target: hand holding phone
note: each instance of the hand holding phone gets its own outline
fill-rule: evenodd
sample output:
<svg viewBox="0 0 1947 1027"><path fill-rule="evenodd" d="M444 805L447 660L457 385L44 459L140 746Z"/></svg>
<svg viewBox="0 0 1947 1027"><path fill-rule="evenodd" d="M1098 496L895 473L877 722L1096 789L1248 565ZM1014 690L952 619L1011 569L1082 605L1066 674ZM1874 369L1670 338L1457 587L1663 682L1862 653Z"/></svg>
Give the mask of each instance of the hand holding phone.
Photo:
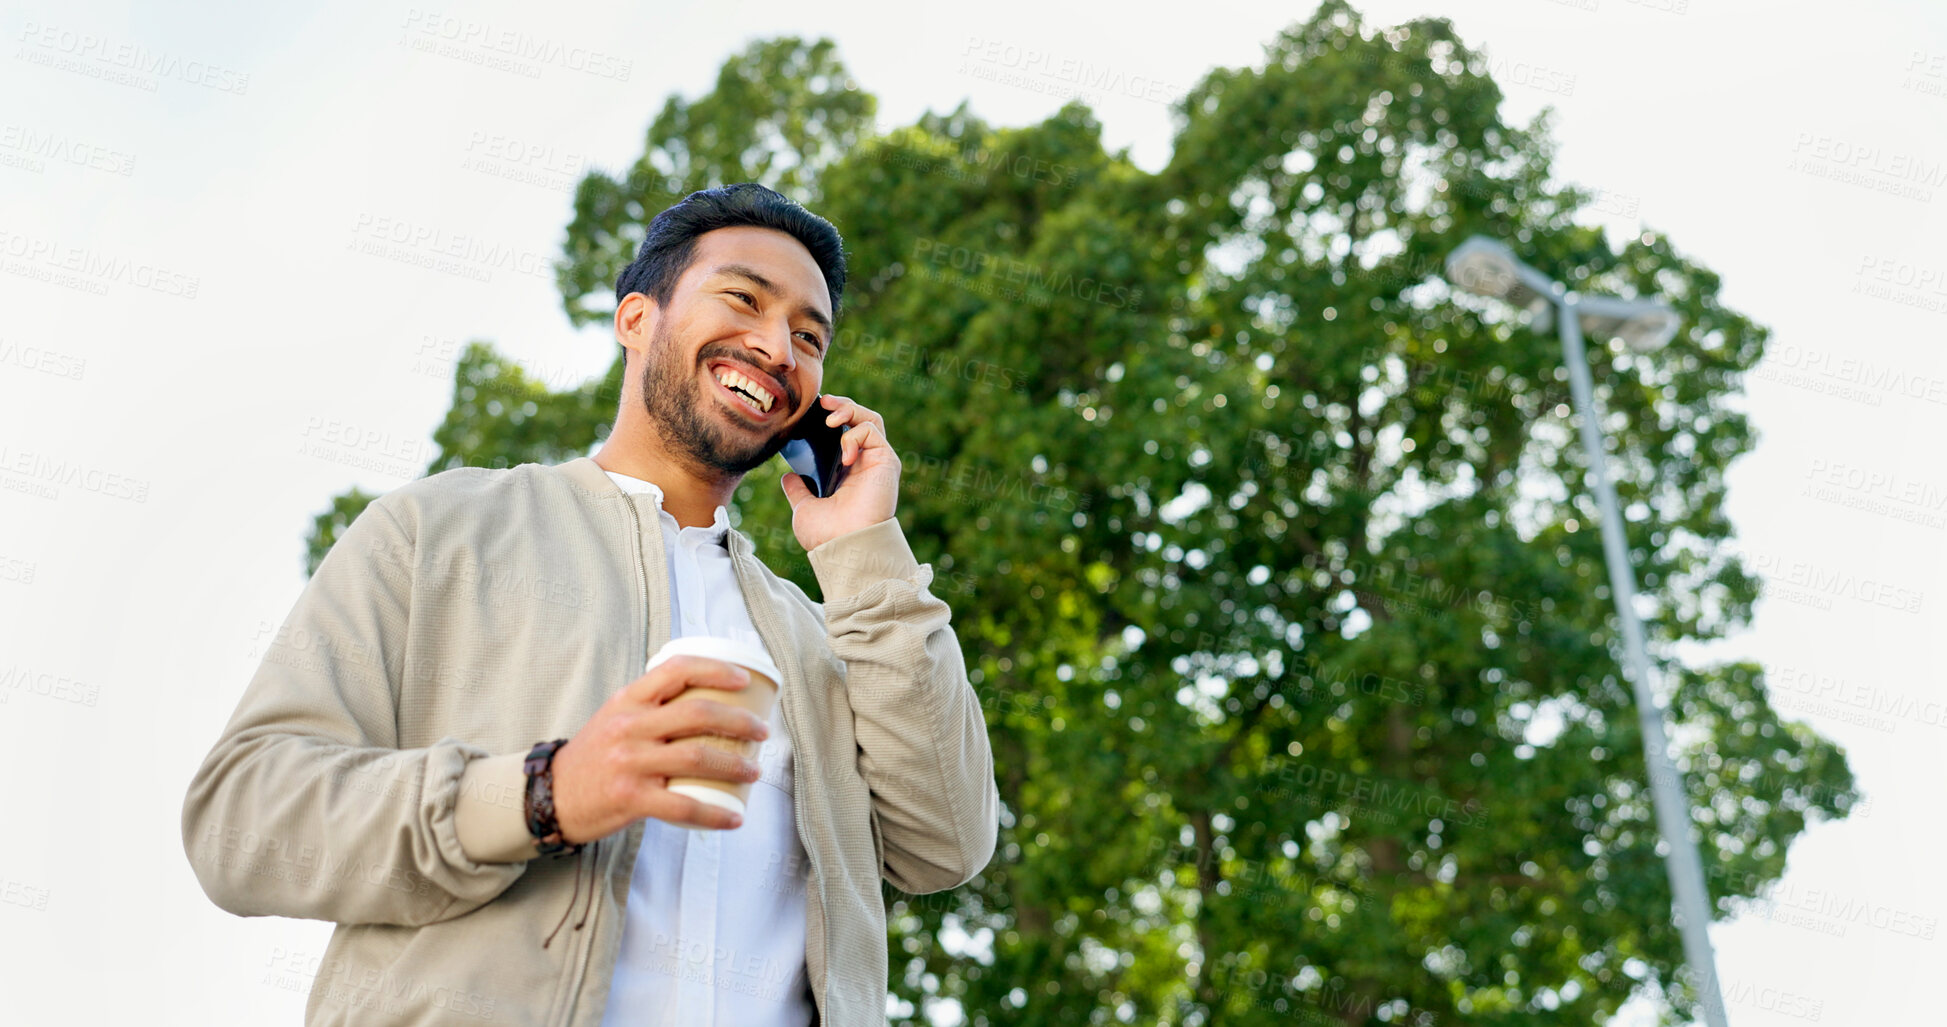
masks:
<svg viewBox="0 0 1947 1027"><path fill-rule="evenodd" d="M820 394L805 417L789 429L786 448L781 450L792 470L782 476L779 483L792 507L792 529L807 553L833 539L887 521L896 515L901 467L898 455L886 438L885 423L879 414L847 397Z"/></svg>
<svg viewBox="0 0 1947 1027"><path fill-rule="evenodd" d="M793 428L781 454L792 469L803 477L813 496L817 498L829 497L836 490L846 470L842 460L841 439L848 426L831 426L826 423L831 411L825 407L820 394Z"/></svg>

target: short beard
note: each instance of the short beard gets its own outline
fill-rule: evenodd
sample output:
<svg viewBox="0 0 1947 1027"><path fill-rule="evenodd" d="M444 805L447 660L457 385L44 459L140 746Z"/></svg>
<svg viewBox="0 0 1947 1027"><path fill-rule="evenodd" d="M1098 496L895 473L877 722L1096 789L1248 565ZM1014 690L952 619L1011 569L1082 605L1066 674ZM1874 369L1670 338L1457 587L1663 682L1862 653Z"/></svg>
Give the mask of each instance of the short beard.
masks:
<svg viewBox="0 0 1947 1027"><path fill-rule="evenodd" d="M679 358L670 336L666 320L658 324L647 352L640 383L643 407L667 451L696 465L740 477L778 455L788 440L788 425L780 425L769 440L753 441L724 429L707 406L715 402L703 394L694 366L686 370L677 366ZM742 354L725 346L706 347L699 355L699 364L714 358L733 359ZM787 397L779 397L777 403L788 403Z"/></svg>

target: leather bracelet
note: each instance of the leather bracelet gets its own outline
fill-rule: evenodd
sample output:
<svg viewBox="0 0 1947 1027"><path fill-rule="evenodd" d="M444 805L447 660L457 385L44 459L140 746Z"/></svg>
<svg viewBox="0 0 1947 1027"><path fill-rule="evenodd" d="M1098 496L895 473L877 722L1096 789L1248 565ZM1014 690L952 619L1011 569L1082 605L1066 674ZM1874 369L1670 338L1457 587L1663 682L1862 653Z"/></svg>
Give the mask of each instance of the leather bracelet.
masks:
<svg viewBox="0 0 1947 1027"><path fill-rule="evenodd" d="M553 799L552 762L555 754L568 740L564 738L536 743L524 762L526 784L524 809L527 828L537 843L541 855L567 855L579 852L585 843L567 844L557 822Z"/></svg>

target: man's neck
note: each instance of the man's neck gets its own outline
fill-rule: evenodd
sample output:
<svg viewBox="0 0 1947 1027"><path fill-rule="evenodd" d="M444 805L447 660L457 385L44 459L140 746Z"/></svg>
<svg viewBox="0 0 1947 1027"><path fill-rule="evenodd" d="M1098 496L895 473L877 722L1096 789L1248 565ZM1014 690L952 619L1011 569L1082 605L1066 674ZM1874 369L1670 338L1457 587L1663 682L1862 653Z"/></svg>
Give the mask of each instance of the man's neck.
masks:
<svg viewBox="0 0 1947 1027"><path fill-rule="evenodd" d="M594 460L602 469L653 483L663 492L663 509L674 517L679 527L708 527L714 524L716 507L729 505L740 478L723 477L703 478L662 452L644 447L622 447L612 436L595 455Z"/></svg>

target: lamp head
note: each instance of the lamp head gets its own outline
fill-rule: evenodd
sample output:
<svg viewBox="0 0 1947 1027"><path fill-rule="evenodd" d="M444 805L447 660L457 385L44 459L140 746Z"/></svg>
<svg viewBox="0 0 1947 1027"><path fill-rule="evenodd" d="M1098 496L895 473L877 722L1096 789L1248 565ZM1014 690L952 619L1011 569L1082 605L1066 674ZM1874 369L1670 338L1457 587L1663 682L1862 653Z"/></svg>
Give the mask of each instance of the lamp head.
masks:
<svg viewBox="0 0 1947 1027"><path fill-rule="evenodd" d="M1483 236L1472 236L1450 252L1446 262L1446 275L1450 282L1463 291L1488 298L1506 299L1519 283L1515 268L1516 261L1505 246Z"/></svg>
<svg viewBox="0 0 1947 1027"><path fill-rule="evenodd" d="M1552 309L1555 299L1554 284L1539 272L1520 262L1505 244L1484 236L1471 236L1450 253L1446 262L1447 279L1459 289L1478 296L1503 300L1536 316L1543 316Z"/></svg>
<svg viewBox="0 0 1947 1027"><path fill-rule="evenodd" d="M1577 297L1576 305L1584 330L1594 341L1606 343L1610 338L1620 338L1630 350L1639 354L1653 352L1669 342L1681 326L1681 320L1675 311L1660 302L1642 298L1630 299L1598 295Z"/></svg>
<svg viewBox="0 0 1947 1027"><path fill-rule="evenodd" d="M1659 307L1631 317L1621 325L1616 333L1633 352L1648 353L1662 348L1673 338L1680 326L1680 320L1676 313L1668 308Z"/></svg>

